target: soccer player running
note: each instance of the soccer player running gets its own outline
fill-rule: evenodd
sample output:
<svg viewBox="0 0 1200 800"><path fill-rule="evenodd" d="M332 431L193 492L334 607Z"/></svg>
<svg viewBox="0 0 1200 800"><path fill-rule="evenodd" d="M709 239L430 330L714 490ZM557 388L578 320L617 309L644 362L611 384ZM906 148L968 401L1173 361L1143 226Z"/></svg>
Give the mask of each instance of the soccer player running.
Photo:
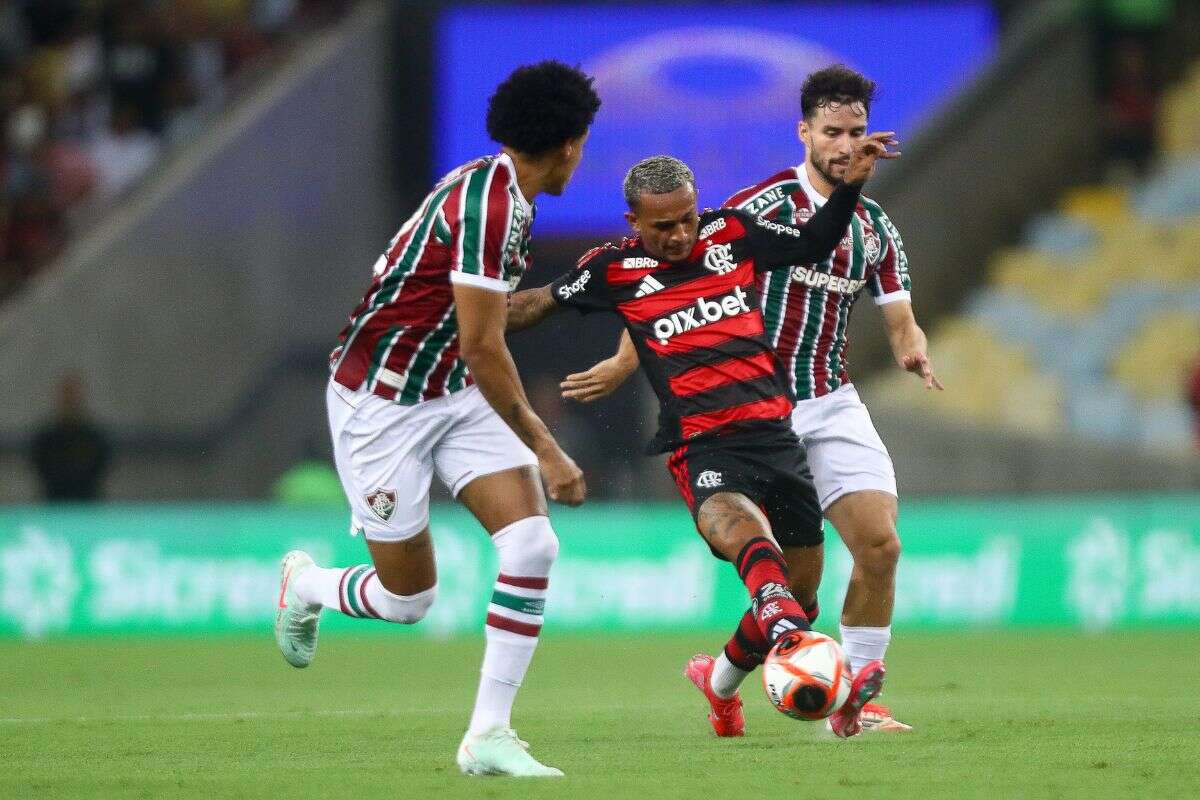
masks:
<svg viewBox="0 0 1200 800"><path fill-rule="evenodd" d="M548 519L542 479L552 500L578 506L587 494L582 474L530 407L504 339L508 297L528 267L532 201L540 194L560 195L574 173L600 102L586 74L549 60L515 70L490 97L486 128L502 152L467 163L440 180L376 262L372 284L353 314L332 357L327 403L336 463L351 509L352 532L365 535L373 564L321 569L302 551L289 552L283 560L275 636L286 660L295 667L307 667L314 655L321 610L330 609L352 616L412 625L422 619L435 599L437 581L427 497L434 472L491 535L500 569L485 622L486 646L475 708L456 760L463 773L558 777L562 772L537 762L510 726L510 711L537 644L550 571L559 543Z"/></svg>
<svg viewBox="0 0 1200 800"><path fill-rule="evenodd" d="M815 544L821 535L821 514L802 446L789 425L793 404L767 335L755 285L759 274L828 257L849 223L863 184L878 158L896 156L886 150L896 140L882 132L854 141L846 178L804 228L783 224L734 209L697 212L695 180L687 165L662 155L637 163L625 178L626 217L638 236L617 246L605 245L586 253L575 268L548 286L514 294L509 316L510 331L529 327L560 308L615 312L622 320L660 402L660 428L651 450L671 453L668 465L700 532L715 555L733 563L750 594L753 606L742 618L736 638L763 652L810 629L809 619L789 589L788 569L780 548ZM836 713L853 719L882 686L883 665L873 661L855 674L849 701Z"/></svg>
<svg viewBox="0 0 1200 800"><path fill-rule="evenodd" d="M768 273L759 281L766 332L784 369L791 392L797 400L791 427L804 443L824 515L835 526L855 562L841 616L841 642L855 672L871 661L883 659L888 646L900 545L896 529L897 491L892 461L848 375L846 364L846 330L852 306L864 287L880 307L893 353L900 366L920 377L928 389L943 388L932 371L925 337L913 316L907 260L900 235L878 203L861 196L844 237L830 258ZM734 194L725 204L787 225L808 222L847 178L852 149L865 137L875 83L842 65L812 73L802 86L799 137L805 146L805 162ZM688 663L687 674L709 697L713 724L719 735L739 735L742 731L738 686L766 655L763 643L738 635L716 659L701 654ZM568 376L563 385L565 397L588 402L610 393L637 368L637 351L624 338L618 354L585 372ZM814 619L817 612L817 592L823 567L823 542L819 539L806 545L783 547L793 592ZM886 706L868 702L859 718L863 730L906 731L911 727L894 719ZM831 727L852 721L837 715L830 720Z"/></svg>

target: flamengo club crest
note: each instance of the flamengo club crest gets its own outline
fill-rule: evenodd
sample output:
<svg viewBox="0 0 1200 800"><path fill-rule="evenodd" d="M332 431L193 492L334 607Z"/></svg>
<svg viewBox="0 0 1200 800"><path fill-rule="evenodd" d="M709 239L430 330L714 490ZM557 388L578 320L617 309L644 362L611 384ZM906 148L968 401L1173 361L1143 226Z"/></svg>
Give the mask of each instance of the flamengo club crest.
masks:
<svg viewBox="0 0 1200 800"><path fill-rule="evenodd" d="M736 268L736 264L733 258L731 243L711 245L706 249L703 260L703 266L707 269L722 275L727 274Z"/></svg>
<svg viewBox="0 0 1200 800"><path fill-rule="evenodd" d="M365 499L368 505L375 514L384 521L388 521L395 511L396 503L396 495L395 491L380 489L373 493L366 496Z"/></svg>
<svg viewBox="0 0 1200 800"><path fill-rule="evenodd" d="M705 470L696 478L696 486L700 488L715 488L723 485L722 473L711 470Z"/></svg>

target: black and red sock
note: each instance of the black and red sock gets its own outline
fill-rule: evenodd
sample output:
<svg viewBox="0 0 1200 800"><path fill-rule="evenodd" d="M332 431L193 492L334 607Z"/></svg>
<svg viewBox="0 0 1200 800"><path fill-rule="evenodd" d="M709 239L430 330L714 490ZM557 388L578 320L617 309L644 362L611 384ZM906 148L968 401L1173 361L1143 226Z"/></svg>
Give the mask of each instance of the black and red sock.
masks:
<svg viewBox="0 0 1200 800"><path fill-rule="evenodd" d="M723 648L726 658L735 666L747 672L751 672L762 664L770 647L759 628L752 609L748 609L743 615L734 634ZM814 623L819 613L819 603L815 600L810 604L801 607L810 625Z"/></svg>
<svg viewBox="0 0 1200 800"><path fill-rule="evenodd" d="M724 648L725 656L733 665L746 672L751 672L763 663L770 646L762 634L752 610L747 610L743 615L736 630Z"/></svg>
<svg viewBox="0 0 1200 800"><path fill-rule="evenodd" d="M776 545L768 539L759 536L747 543L742 549L735 562L739 575L751 595L751 611L762 638L771 647L779 637L795 630L810 630L811 626L803 610L792 594L788 586L786 563Z"/></svg>

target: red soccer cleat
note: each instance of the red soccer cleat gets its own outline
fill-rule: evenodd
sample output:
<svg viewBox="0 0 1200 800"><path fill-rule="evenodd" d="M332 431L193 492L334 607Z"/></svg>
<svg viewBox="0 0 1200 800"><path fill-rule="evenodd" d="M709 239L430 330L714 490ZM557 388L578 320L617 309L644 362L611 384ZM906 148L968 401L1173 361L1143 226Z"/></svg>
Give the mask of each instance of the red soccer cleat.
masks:
<svg viewBox="0 0 1200 800"><path fill-rule="evenodd" d="M732 697L727 699L718 697L711 688L711 676L715 661L712 657L706 654L697 654L690 659L685 666L684 675L690 681L704 694L710 705L711 710L708 718L717 737L735 737L744 735L744 719L740 694L735 693Z"/></svg>
<svg viewBox="0 0 1200 800"><path fill-rule="evenodd" d="M875 660L866 664L853 679L849 698L843 706L828 718L829 729L839 738L848 738L862 732L863 726L860 717L866 705L881 692L886 670L882 661Z"/></svg>

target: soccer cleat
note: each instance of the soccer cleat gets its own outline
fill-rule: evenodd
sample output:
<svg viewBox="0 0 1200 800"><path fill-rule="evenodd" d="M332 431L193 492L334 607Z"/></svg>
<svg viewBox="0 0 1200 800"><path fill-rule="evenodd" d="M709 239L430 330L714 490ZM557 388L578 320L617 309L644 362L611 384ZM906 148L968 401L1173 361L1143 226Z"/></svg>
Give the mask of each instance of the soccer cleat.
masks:
<svg viewBox="0 0 1200 800"><path fill-rule="evenodd" d="M559 769L541 764L528 753L528 744L518 738L512 729L502 725L498 725L481 734L465 737L458 748L457 763L462 773L469 775L490 775L520 777L561 777L564 773Z"/></svg>
<svg viewBox="0 0 1200 800"><path fill-rule="evenodd" d="M865 706L881 692L885 673L885 669L882 661L875 660L868 663L862 667L852 681L850 695L845 704L827 719L827 726L839 738L848 738L862 732L864 726L860 716Z"/></svg>
<svg viewBox="0 0 1200 800"><path fill-rule="evenodd" d="M892 717L890 710L887 706L869 702L863 705L860 717L863 732L877 731L882 732L907 732L913 730L912 726L905 724Z"/></svg>
<svg viewBox="0 0 1200 800"><path fill-rule="evenodd" d="M294 667L303 668L311 663L315 654L321 606L309 606L298 597L294 588L294 579L305 570L313 566L313 559L306 553L299 550L292 550L282 559L280 589L276 612L275 634L277 643L285 659Z"/></svg>
<svg viewBox="0 0 1200 800"><path fill-rule="evenodd" d="M715 663L714 658L706 654L696 654L685 665L684 676L694 684L705 696L711 708L708 718L716 735L720 737L734 737L744 735L744 719L740 694L736 693L730 698L721 698L714 693L711 687L711 676Z"/></svg>

